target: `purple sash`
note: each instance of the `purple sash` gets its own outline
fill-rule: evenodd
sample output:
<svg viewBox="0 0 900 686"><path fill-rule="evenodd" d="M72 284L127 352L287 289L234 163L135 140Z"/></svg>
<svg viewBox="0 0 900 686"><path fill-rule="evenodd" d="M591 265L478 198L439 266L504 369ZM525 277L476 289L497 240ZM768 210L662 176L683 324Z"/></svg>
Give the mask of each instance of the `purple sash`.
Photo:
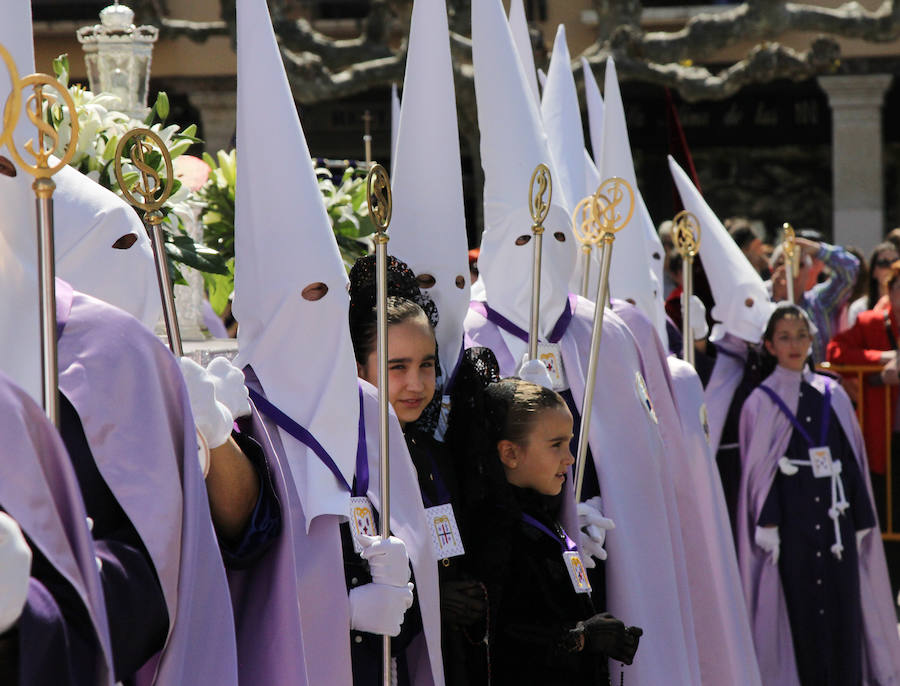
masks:
<svg viewBox="0 0 900 686"><path fill-rule="evenodd" d="M489 321L502 329L526 342L529 342L529 333L518 326L493 309L484 301L472 300L469 305L470 309L480 314ZM566 331L573 317L577 299L576 295L569 293L567 305L547 339L551 343L558 343Z"/></svg>
<svg viewBox="0 0 900 686"><path fill-rule="evenodd" d="M761 384L760 389L764 391L792 424L805 441L810 448L827 445L828 432L830 421L831 395L831 383L825 382L823 418L819 444L815 444L810 436L791 410L787 406L778 394L766 385Z"/></svg>
<svg viewBox="0 0 900 686"><path fill-rule="evenodd" d="M359 435L356 462L356 478L353 487L349 484L332 458L318 440L306 429L287 415L254 389L248 388L250 397L258 410L267 416L287 433L311 449L325 466L332 472L340 483L355 497L365 496L368 490L369 480L369 471L365 438L365 424L363 412L363 397L361 388L359 394L360 415L358 431Z"/></svg>
<svg viewBox="0 0 900 686"><path fill-rule="evenodd" d="M522 520L537 529L544 533L555 541L560 545L564 552L577 550L574 542L560 525L560 530L562 533L562 537L558 534L553 532L541 522L526 513L522 513Z"/></svg>

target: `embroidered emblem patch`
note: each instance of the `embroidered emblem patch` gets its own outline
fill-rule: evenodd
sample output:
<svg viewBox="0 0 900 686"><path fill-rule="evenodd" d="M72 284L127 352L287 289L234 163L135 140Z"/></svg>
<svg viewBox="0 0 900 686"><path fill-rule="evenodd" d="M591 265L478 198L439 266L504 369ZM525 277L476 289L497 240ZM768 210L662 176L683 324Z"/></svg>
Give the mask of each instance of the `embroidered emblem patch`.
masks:
<svg viewBox="0 0 900 686"><path fill-rule="evenodd" d="M439 560L462 555L465 553L453 509L451 504L446 504L426 508L426 515L431 525L431 536L435 557Z"/></svg>
<svg viewBox="0 0 900 686"><path fill-rule="evenodd" d="M368 498L364 496L350 498L350 511L349 522L355 550L358 553L362 553L363 547L359 540L360 535L376 536L377 532L374 515L371 504Z"/></svg>

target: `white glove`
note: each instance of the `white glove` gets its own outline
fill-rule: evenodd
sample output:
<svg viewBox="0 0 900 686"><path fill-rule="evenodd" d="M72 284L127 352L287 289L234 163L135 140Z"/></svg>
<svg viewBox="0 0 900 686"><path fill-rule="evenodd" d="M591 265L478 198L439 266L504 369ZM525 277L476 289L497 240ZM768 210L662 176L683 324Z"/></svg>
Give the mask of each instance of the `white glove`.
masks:
<svg viewBox="0 0 900 686"><path fill-rule="evenodd" d="M5 632L15 625L19 618L27 600L32 558L32 553L17 522L6 513L0 512L0 633Z"/></svg>
<svg viewBox="0 0 900 686"><path fill-rule="evenodd" d="M349 595L351 629L396 637L400 632L405 613L413 604L413 583L407 583L403 588L375 583L370 583L351 589Z"/></svg>
<svg viewBox="0 0 900 686"><path fill-rule="evenodd" d="M607 553L604 548L605 539L607 531L615 528L615 523L610 519L602 515L602 500L600 496L596 496L577 505L579 527L583 534L581 541L581 547L588 557L583 561L586 567L591 568L595 567L594 558L603 561L607 559Z"/></svg>
<svg viewBox="0 0 900 686"><path fill-rule="evenodd" d="M244 373L224 357L215 357L207 367L207 371L212 378L215 388L216 399L230 411L233 420L251 414L251 409L248 390L245 384Z"/></svg>
<svg viewBox="0 0 900 686"><path fill-rule="evenodd" d="M553 382L545 364L540 360L529 360L527 352L523 357L517 376L524 380L549 389L553 390Z"/></svg>
<svg viewBox="0 0 900 686"><path fill-rule="evenodd" d="M757 526L755 532L754 540L757 545L769 554L769 558L772 565L777 565L780 552L780 539L778 527L761 527Z"/></svg>
<svg viewBox="0 0 900 686"><path fill-rule="evenodd" d="M204 368L187 357L182 357L179 361L189 394L191 407L195 423L210 449L218 448L225 443L231 434L233 422L232 414L226 406L216 400L215 386L210 376Z"/></svg>
<svg viewBox="0 0 900 686"><path fill-rule="evenodd" d="M409 560L406 547L403 541L391 535L387 540L374 536L363 535L358 536L363 548L361 555L369 564L370 572L374 583L404 588L410 580L410 573Z"/></svg>
<svg viewBox="0 0 900 686"><path fill-rule="evenodd" d="M690 320L693 338L695 341L705 339L709 333L709 329L706 317L706 309L702 301L696 295L692 295L689 303Z"/></svg>

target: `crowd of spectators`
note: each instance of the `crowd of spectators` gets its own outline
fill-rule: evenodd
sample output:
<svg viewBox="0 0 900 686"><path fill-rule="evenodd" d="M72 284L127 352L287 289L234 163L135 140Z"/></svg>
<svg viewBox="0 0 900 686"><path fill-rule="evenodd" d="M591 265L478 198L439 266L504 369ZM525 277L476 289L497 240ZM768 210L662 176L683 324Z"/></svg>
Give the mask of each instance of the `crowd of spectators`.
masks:
<svg viewBox="0 0 900 686"><path fill-rule="evenodd" d="M895 531L900 530L900 409L897 402L900 389L900 244L900 228L896 228L867 257L857 247L828 244L819 232L809 229L797 231L796 243L800 254L799 263L793 274L795 303L807 313L814 326L811 361L814 365L840 373L846 389L859 408L880 521ZM765 243L762 223L733 217L724 222L729 233L765 282L774 302L788 300L788 290L782 245ZM660 235L667 249L666 268L666 308L671 317L680 321L681 275L681 256L666 244L665 227L661 227ZM889 518L885 495L888 478L894 495Z"/></svg>

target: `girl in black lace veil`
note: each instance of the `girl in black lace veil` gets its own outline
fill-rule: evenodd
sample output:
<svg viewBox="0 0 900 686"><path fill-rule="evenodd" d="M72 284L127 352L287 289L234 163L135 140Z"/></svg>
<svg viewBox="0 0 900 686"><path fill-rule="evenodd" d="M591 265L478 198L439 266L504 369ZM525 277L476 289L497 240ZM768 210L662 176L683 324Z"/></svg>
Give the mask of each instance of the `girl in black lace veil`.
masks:
<svg viewBox="0 0 900 686"><path fill-rule="evenodd" d="M358 364L364 365L369 355L376 347L376 305L377 301L374 254L358 258L350 272L350 298L349 321L352 341ZM419 315L419 309L427 318L433 330L438 325L439 315L435 303L419 287L414 273L405 263L389 254L387 266L388 304L387 311L388 327ZM434 395L420 416L413 424L413 428L433 433L439 421L443 384L443 375L436 357L435 364L436 377ZM435 354L437 357L437 345L435 341Z"/></svg>
<svg viewBox="0 0 900 686"><path fill-rule="evenodd" d="M415 274L400 260L389 256L387 268L388 276L387 320L388 324L388 372L390 401L401 424L412 461L416 471L427 517L446 515L444 507L450 504L459 525L459 492L454 461L445 444L434 437L441 407L442 388L434 330L439 318L434 303L419 290ZM465 556L446 556L435 550L439 561L438 571L441 598L442 642L446 685L458 686L483 683L483 660L466 636L470 626L483 623L485 607L483 587L464 572ZM350 304L349 319L352 340L361 377L375 382L374 352L376 345L376 298L374 257L368 256L357 261L350 273ZM419 396L434 392L422 408L418 405Z"/></svg>
<svg viewBox="0 0 900 686"><path fill-rule="evenodd" d="M458 465L468 565L471 573L485 584L489 607L485 639L488 646L490 683L494 685L535 683L547 686L577 683L608 684L607 656L631 663L641 631L595 609L589 594L575 592L562 552L569 544L558 520L562 488L561 474L572 461L568 448L572 425L571 414L559 394L517 378L500 379L496 359L488 348L472 348L464 352L452 391L447 441ZM509 461L514 452L516 463Z"/></svg>

